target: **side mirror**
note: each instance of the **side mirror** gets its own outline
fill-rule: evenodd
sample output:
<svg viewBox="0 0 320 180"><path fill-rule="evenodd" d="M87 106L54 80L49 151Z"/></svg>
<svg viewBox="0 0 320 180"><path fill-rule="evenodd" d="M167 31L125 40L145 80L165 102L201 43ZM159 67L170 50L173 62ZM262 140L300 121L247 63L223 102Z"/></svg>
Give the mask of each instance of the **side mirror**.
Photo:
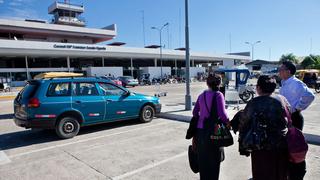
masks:
<svg viewBox="0 0 320 180"><path fill-rule="evenodd" d="M131 92L130 94L130 91L125 91L123 94L123 96L127 96L125 97L130 96Z"/></svg>

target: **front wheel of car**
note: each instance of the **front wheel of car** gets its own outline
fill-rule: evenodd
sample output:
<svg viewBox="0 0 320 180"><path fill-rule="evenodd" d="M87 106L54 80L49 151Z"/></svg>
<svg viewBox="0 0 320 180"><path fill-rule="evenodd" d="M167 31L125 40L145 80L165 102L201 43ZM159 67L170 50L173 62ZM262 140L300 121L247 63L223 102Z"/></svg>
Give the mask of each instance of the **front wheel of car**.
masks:
<svg viewBox="0 0 320 180"><path fill-rule="evenodd" d="M78 121L75 118L71 117L63 117L58 123L56 127L56 134L61 138L66 139L71 138L77 135L80 129L80 125Z"/></svg>
<svg viewBox="0 0 320 180"><path fill-rule="evenodd" d="M140 115L140 121L144 123L152 121L153 117L154 119L155 111L153 107L149 105L145 105L141 110Z"/></svg>

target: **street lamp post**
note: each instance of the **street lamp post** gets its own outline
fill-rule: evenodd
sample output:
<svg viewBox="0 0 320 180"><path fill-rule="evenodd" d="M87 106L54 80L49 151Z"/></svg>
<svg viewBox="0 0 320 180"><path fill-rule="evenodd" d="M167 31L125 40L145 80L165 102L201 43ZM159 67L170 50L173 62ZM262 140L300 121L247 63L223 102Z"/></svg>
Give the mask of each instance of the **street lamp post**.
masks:
<svg viewBox="0 0 320 180"><path fill-rule="evenodd" d="M167 23L166 23L161 27L159 28L155 27L151 27L151 29L154 29L159 31L160 39L160 59L161 73L161 82L163 78L162 63L162 32L163 28L169 25L168 21Z"/></svg>
<svg viewBox="0 0 320 180"><path fill-rule="evenodd" d="M251 54L252 52L252 62L254 59L254 46L259 43L261 43L261 41L256 41L255 43L245 42L247 44L251 45L252 49Z"/></svg>
<svg viewBox="0 0 320 180"><path fill-rule="evenodd" d="M185 38L186 56L186 87L185 104L185 110L190 110L192 109L192 105L190 91L190 61L189 44L189 30L188 13L188 0L185 0Z"/></svg>

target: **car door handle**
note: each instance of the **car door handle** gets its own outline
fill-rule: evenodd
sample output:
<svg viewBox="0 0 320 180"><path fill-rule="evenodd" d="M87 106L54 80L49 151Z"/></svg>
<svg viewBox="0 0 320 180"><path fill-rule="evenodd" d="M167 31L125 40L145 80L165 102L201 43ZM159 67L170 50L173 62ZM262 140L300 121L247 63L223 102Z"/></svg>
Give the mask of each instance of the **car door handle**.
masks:
<svg viewBox="0 0 320 180"><path fill-rule="evenodd" d="M80 104L82 102L80 101L75 101L76 104Z"/></svg>
<svg viewBox="0 0 320 180"><path fill-rule="evenodd" d="M115 100L109 99L105 100L108 102L113 102Z"/></svg>

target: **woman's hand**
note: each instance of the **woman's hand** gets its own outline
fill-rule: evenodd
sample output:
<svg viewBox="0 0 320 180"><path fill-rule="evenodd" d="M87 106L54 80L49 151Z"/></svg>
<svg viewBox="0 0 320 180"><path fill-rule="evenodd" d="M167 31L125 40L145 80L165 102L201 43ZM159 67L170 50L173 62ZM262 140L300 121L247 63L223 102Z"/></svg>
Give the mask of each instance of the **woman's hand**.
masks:
<svg viewBox="0 0 320 180"><path fill-rule="evenodd" d="M230 131L232 129L231 122L229 120L226 124L226 126Z"/></svg>

